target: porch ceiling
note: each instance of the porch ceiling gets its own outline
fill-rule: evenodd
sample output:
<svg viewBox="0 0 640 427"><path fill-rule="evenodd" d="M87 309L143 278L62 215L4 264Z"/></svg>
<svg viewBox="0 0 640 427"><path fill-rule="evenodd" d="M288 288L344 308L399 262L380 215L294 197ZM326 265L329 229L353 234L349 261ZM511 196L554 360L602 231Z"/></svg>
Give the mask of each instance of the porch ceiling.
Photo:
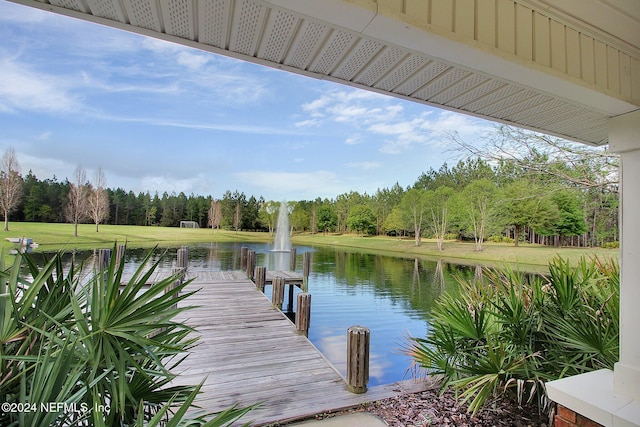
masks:
<svg viewBox="0 0 640 427"><path fill-rule="evenodd" d="M607 143L607 121L611 117L638 109L638 104L538 70L534 70L471 44L433 35L378 13L377 3L364 1L312 0L159 0L14 0L19 3L257 63L317 78L326 79L415 101L598 145ZM606 34L632 51L639 51L640 31L628 32L629 25L616 25L615 16L623 16L631 24L640 22L640 9L636 0L587 0L601 9L588 11L582 0L524 0L531 7L551 8L551 3L558 4L555 12Z"/></svg>

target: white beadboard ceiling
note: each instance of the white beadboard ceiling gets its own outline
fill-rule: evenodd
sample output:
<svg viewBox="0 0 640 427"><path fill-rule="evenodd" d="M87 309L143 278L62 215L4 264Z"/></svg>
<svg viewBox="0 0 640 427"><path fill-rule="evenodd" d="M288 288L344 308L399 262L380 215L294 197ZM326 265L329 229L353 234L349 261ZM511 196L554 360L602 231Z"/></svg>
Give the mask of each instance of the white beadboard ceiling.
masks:
<svg viewBox="0 0 640 427"><path fill-rule="evenodd" d="M294 11L285 7L288 1L235 0L15 0L19 3L40 8L250 61L318 78L326 79L419 102L528 128L596 145L607 144L607 120L615 114L605 106L595 107L556 93L547 87L528 85L467 65L445 60L438 56L413 49L377 33L376 37L335 24L350 17L338 17L330 22L312 14L324 3L318 0L307 10L299 2ZM592 16L581 8L582 1L557 0L562 9L557 12L579 19L592 19L591 26L609 27L601 29L614 37L626 37L633 46L639 33L615 35L615 26L600 13ZM614 0L588 0L613 13L623 13L635 23L638 19L638 0L622 0L616 9ZM527 0L548 7L554 2L544 0ZM487 54L487 62L494 59Z"/></svg>

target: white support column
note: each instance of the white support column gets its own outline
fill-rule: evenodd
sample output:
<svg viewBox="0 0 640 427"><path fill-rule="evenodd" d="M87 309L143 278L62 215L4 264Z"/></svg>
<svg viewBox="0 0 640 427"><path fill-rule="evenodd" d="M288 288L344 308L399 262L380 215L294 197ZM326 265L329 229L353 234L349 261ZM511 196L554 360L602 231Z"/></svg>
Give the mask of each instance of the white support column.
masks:
<svg viewBox="0 0 640 427"><path fill-rule="evenodd" d="M620 222L621 260L620 305L620 360L614 367L614 371L605 369L547 383L548 396L553 401L583 416L607 427L640 427L640 109L636 111L610 119L608 133L610 150L621 155L620 188Z"/></svg>
<svg viewBox="0 0 640 427"><path fill-rule="evenodd" d="M620 359L614 368L614 390L640 402L640 244L640 110L614 118L609 121L609 139L611 151L621 154L621 172L620 177L621 211L620 215L621 233L621 280L620 313L621 330L620 335Z"/></svg>

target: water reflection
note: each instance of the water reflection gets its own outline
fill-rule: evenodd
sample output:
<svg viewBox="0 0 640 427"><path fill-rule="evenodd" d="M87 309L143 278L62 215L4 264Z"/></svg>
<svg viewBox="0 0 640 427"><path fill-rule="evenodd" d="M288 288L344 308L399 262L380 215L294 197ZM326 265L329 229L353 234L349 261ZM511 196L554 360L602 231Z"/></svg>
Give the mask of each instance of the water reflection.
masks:
<svg viewBox="0 0 640 427"><path fill-rule="evenodd" d="M321 247L297 247L297 270L302 271L302 253L312 252L311 273L308 280L308 290L312 295L309 339L334 365L342 374L346 376L346 331L352 325L362 325L371 329L370 387L403 379L411 361L398 351L407 335L424 336L428 326L429 315L435 299L444 292L456 292L458 288L455 276L471 279L480 271L473 266L463 266L439 260L429 260L417 258L404 258L340 249ZM269 243L214 243L189 246L190 270L206 270L223 271L240 269L240 252L243 245L256 252L256 265L289 265L289 253L271 252ZM125 255L125 271L133 272L148 253L149 249L128 249ZM159 249L152 259L157 261L162 253L167 253L158 266L161 271L170 272L175 263L177 248ZM92 262L92 250L74 253L76 262L85 261L88 267ZM302 290L294 288L293 308L295 312L296 294ZM264 295L271 296L271 286L266 286ZM65 258L70 264L72 254L66 254ZM285 294L285 308L288 301L288 289ZM275 259L279 254L287 260Z"/></svg>

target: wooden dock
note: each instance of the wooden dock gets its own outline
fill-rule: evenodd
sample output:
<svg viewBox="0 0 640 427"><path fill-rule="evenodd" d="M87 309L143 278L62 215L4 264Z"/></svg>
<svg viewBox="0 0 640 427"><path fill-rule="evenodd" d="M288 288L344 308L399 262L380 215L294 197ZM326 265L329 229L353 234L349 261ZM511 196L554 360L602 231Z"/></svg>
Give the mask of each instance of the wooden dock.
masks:
<svg viewBox="0 0 640 427"><path fill-rule="evenodd" d="M299 287L303 285L304 281L303 274L292 271L277 270L271 271L267 270L265 277L265 284L273 284L273 277L283 277L285 281L285 284L291 284L295 285Z"/></svg>
<svg viewBox="0 0 640 427"><path fill-rule="evenodd" d="M253 420L256 426L303 418L399 394L403 387L398 383L371 388L367 393L358 395L348 392L343 378L324 356L319 352L305 336L296 334L294 326L242 272L190 272L188 276L196 279L188 285L187 290L201 289L181 304L200 306L182 313L181 320L196 328L200 337L200 343L180 366L181 372L175 384L197 384L206 377L202 393L195 402L207 412L218 412L234 404L242 406L262 402L261 406L247 415L242 422Z"/></svg>

